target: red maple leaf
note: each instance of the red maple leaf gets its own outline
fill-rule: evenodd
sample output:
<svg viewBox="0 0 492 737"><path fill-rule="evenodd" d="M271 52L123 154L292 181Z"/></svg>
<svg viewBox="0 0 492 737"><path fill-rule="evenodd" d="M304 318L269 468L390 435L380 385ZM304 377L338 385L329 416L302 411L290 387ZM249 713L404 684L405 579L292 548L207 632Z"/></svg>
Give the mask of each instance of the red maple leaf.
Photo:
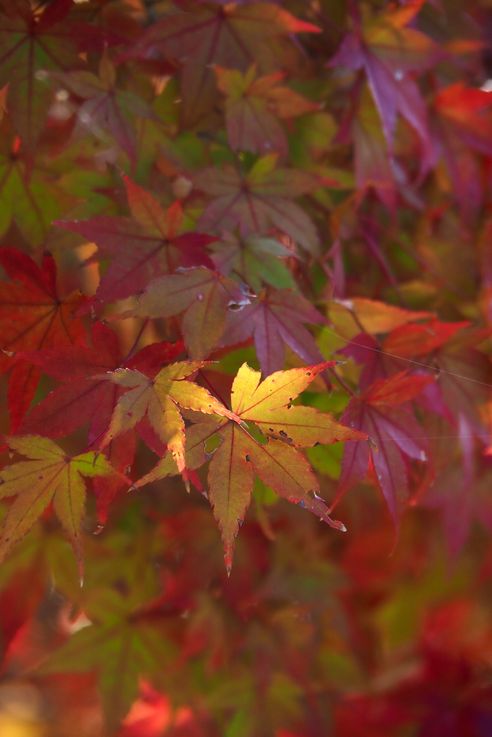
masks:
<svg viewBox="0 0 492 737"><path fill-rule="evenodd" d="M118 300L143 291L152 278L173 271L177 268L203 265L213 268L213 264L203 248L216 239L203 233L189 232L179 234L183 221L183 212L179 202L175 202L165 211L154 197L135 183L129 177L123 176L132 219L121 217L100 216L84 221L58 221L56 225L80 234L98 246L97 261L107 257L110 262L96 293L96 299L102 302Z"/></svg>
<svg viewBox="0 0 492 737"><path fill-rule="evenodd" d="M45 436L54 438L68 435L83 425L89 424L88 441L89 447L97 447L107 430L121 391L118 386L104 379L104 374L120 368L135 368L152 376L164 364L176 357L183 349L182 343L157 343L146 347L132 357L122 357L117 334L101 323L97 323L92 327L91 346L79 345L52 349L25 356L27 361L61 383L40 402L34 406L22 423L20 431L24 433L41 433ZM135 439L133 430L113 439L105 451L113 467L122 472L132 466L135 450ZM99 518L103 523L106 519L108 506L117 493L125 484L121 477L114 475L95 479L93 484L98 500ZM147 436L147 429L143 428L143 433Z"/></svg>
<svg viewBox="0 0 492 737"><path fill-rule="evenodd" d="M31 361L45 373L61 383L40 402L32 408L22 425L22 433L39 433L54 438L68 435L83 425L89 424L88 442L90 446L97 445L108 428L120 391L118 387L104 378L104 374L120 368L134 368L151 375L164 364L176 357L183 350L182 343L156 343L146 347L133 357L126 358L121 355L118 337L111 329L101 323L97 323L92 327L91 345L78 345L44 350L32 355L26 355L25 359Z"/></svg>
<svg viewBox="0 0 492 737"><path fill-rule="evenodd" d="M341 419L342 423L366 433L369 437L369 443L360 443L348 442L345 446L340 479L338 498L356 483L362 481L366 476L370 462L374 469L378 484L382 492L394 523L398 527L399 515L408 496L408 473L407 466L409 459L423 461L427 459L426 444L423 438L423 433L410 408L401 406L413 399L433 380L433 376L417 376L402 372L387 379L377 380L359 397L354 397L349 403Z"/></svg>
<svg viewBox="0 0 492 737"><path fill-rule="evenodd" d="M151 26L127 56L153 60L157 57L181 62L182 123L186 127L194 125L210 112L218 94L215 83L214 64L246 71L251 64L256 64L261 73L277 70L281 58L288 57L286 39L296 33L319 33L320 29L309 23L297 19L286 10L271 2L230 3L198 3L192 0L180 3L181 9L172 8L157 22Z"/></svg>
<svg viewBox="0 0 492 737"><path fill-rule="evenodd" d="M11 281L0 283L0 325L1 337L0 372L12 368L9 384L8 404L13 430L18 427L34 395L40 376L39 367L16 359L16 354L20 352L44 350L83 342L85 332L82 320L75 314L85 299L80 294L75 292L65 297L59 294L57 286L57 271L55 262L51 254L45 254L40 268L28 255L9 248L3 248L0 252L0 262Z"/></svg>

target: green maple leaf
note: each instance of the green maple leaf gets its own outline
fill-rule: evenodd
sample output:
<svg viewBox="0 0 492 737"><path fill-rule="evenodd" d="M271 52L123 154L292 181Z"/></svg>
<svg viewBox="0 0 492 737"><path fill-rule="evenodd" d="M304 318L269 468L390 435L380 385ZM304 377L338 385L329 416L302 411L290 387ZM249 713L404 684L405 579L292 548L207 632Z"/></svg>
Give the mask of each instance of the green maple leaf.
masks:
<svg viewBox="0 0 492 737"><path fill-rule="evenodd" d="M15 500L8 510L0 532L0 561L4 558L12 546L20 540L31 528L52 501L55 512L68 535L81 566L81 549L80 528L84 513L86 493L83 477L107 476L116 473L104 455L91 451L71 457L53 441L36 435L27 435L7 438L7 443L12 450L29 458L6 467L0 471L0 498L16 496Z"/></svg>
<svg viewBox="0 0 492 737"><path fill-rule="evenodd" d="M216 245L212 245L214 261L222 273L236 275L250 286L253 292L259 292L264 284L268 284L279 289L285 288L296 289L296 283L285 262L289 258L294 258L295 254L282 243L272 238L253 236L243 238L232 233L226 233Z"/></svg>
<svg viewBox="0 0 492 737"><path fill-rule="evenodd" d="M42 675L56 673L97 671L99 687L106 724L109 734L114 732L138 695L139 679L143 676L150 677L162 673L163 666L174 654L174 649L150 617L145 617L146 609L137 607L115 592L108 590L97 598L96 606L88 604L87 613L92 623L73 634L65 644L52 654L39 670Z"/></svg>
<svg viewBox="0 0 492 737"><path fill-rule="evenodd" d="M53 220L60 215L63 205L67 205L68 197L57 184L53 175L43 166L38 166L31 172L26 164L24 153L18 138L15 138L11 144L7 139L0 144L0 235L5 234L13 221L31 246L37 246L45 243Z"/></svg>

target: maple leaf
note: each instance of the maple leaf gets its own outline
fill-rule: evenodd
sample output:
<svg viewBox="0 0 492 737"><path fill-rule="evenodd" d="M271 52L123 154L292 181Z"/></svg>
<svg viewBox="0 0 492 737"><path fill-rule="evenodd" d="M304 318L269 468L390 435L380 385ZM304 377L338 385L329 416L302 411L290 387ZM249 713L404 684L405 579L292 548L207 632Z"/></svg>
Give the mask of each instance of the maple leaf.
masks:
<svg viewBox="0 0 492 737"><path fill-rule="evenodd" d="M492 134L492 103L489 92L479 89L466 86L460 82L439 90L434 99L434 107L440 118L441 124L444 124L448 131L452 130L466 146L490 156L492 152L491 138ZM437 139L444 133L442 126L438 133Z"/></svg>
<svg viewBox="0 0 492 737"><path fill-rule="evenodd" d="M423 357L442 347L462 329L467 326L468 322L447 323L434 319L423 322L403 324L393 330L380 342L371 335L363 333L356 336L343 348L339 352L354 359L358 363L363 365L363 369L359 379L360 388L364 390L377 379L384 378L402 369L402 366L418 357ZM429 362L429 368L435 371L439 370L434 363ZM414 361L424 369L426 364L420 361Z"/></svg>
<svg viewBox="0 0 492 737"><path fill-rule="evenodd" d="M395 329L384 339L382 347L385 352L404 357L424 356L444 346L461 330L469 325L468 321L454 322L443 322L436 319L420 323L412 323Z"/></svg>
<svg viewBox="0 0 492 737"><path fill-rule="evenodd" d="M0 143L0 197L2 205L0 212L0 235L5 234L13 222L20 232L32 246L40 246L46 242L53 220L60 215L61 207L68 199L52 173L45 166L37 165L33 171L28 164L25 150L17 136L12 141L6 136Z"/></svg>
<svg viewBox="0 0 492 737"><path fill-rule="evenodd" d="M485 414L481 409L486 406L490 387L490 364L485 355L473 346L485 337L481 332L460 333L470 325L468 321L454 322L444 322L433 319L424 322L403 324L391 331L382 342L382 348L372 337L362 334L356 337L340 352L353 358L364 366L360 379L360 385L364 390L373 379L384 377L401 367L402 362L412 361L425 369L425 363L413 359L433 353L433 361L428 365L439 377L439 382L432 386L432 399L428 394L426 401L433 412L446 417L448 421L457 427L465 417L470 431L486 445L489 435Z"/></svg>
<svg viewBox="0 0 492 737"><path fill-rule="evenodd" d="M483 195L480 183L480 163L475 154L492 155L492 117L490 93L479 89L468 87L461 83L457 83L439 90L435 96L433 108L433 136L436 153L436 158L442 157L452 183L453 194L461 209L467 216L479 208L483 200Z"/></svg>
<svg viewBox="0 0 492 737"><path fill-rule="evenodd" d="M286 344L307 363L322 361L322 356L313 337L302 323L323 324L326 320L302 295L290 290L275 290L270 288L263 291L251 305L246 305L242 310L230 312L227 317L226 327L221 343L225 345L240 343L253 336L257 354L263 374L267 375L282 368L284 363Z"/></svg>
<svg viewBox="0 0 492 737"><path fill-rule="evenodd" d="M45 254L40 268L28 255L9 248L3 248L0 252L0 262L12 282L0 282L0 324L1 336L0 370L4 371L13 368L9 383L9 408L13 429L18 426L34 395L40 376L39 368L16 359L16 354L25 351L38 351L81 342L85 333L82 321L74 315L83 302L83 298L77 292L61 298L56 283L56 263L50 254Z"/></svg>
<svg viewBox="0 0 492 737"><path fill-rule="evenodd" d="M120 354L116 334L101 323L96 323L92 329L92 346L77 346L61 347L41 351L33 355L27 355L26 359L34 363L48 375L63 383L52 391L30 410L21 427L23 432L32 433L42 433L53 438L71 434L75 430L86 423L90 423L88 440L90 444L102 436L107 429L117 396L117 390L98 376L102 373L113 370L120 366Z"/></svg>
<svg viewBox="0 0 492 737"><path fill-rule="evenodd" d="M150 686L148 682L141 682L138 699L134 702L124 722L121 733L121 737L155 737L170 726L174 720L180 724L180 720L186 723L187 730L192 711L186 707L181 707L174 713L171 708L171 704L168 697Z"/></svg>
<svg viewBox="0 0 492 737"><path fill-rule="evenodd" d="M351 399L340 421L351 427L359 429L369 437L370 443L347 443L344 448L337 500L352 486L365 478L370 460L374 468L378 483L387 505L396 529L398 529L400 511L408 496L408 476L406 464L408 458L423 461L427 459L426 446L421 428L410 409L399 406L408 402L418 396L425 387L435 379L431 376L418 376L410 375L406 372L400 372L386 379L379 379L366 389L362 395Z"/></svg>
<svg viewBox="0 0 492 737"><path fill-rule="evenodd" d="M285 73L277 71L265 76L257 77L256 65L252 65L244 75L236 69L226 69L216 65L215 70L219 89L226 95L225 108L226 126L229 143L232 149L266 154L270 151L278 153L279 157L284 158L288 152L288 139L278 119L290 119L319 109L318 105L313 103L287 87L279 84L285 77Z"/></svg>
<svg viewBox="0 0 492 737"><path fill-rule="evenodd" d="M131 430L114 439L105 449L105 454L112 467L118 472L109 476L96 477L92 483L92 488L96 501L96 507L98 523L102 528L106 525L112 504L122 493L128 489L128 476L131 471L135 458L137 447L137 438L135 432Z"/></svg>
<svg viewBox="0 0 492 737"><path fill-rule="evenodd" d="M0 559L4 559L10 548L27 533L49 504L53 502L55 512L69 537L81 567L81 549L80 528L84 513L86 490L82 476L89 477L109 475L115 472L103 454L91 451L71 457L52 440L35 435L28 435L21 437L8 437L7 442L11 450L30 458L5 467L0 472L0 498L16 496L15 500L9 508L0 531Z"/></svg>
<svg viewBox="0 0 492 737"><path fill-rule="evenodd" d="M137 158L137 144L133 121L136 117L145 118L153 117L150 108L142 99L132 92L120 88L116 83L117 70L106 52L101 57L98 76L85 70L56 74L55 79L66 87L70 92L83 100L77 111L77 121L80 135L84 135L87 129L93 135L104 140L113 138L133 163Z"/></svg>
<svg viewBox="0 0 492 737"><path fill-rule="evenodd" d="M393 145L398 113L417 131L422 147L421 173L427 172L433 161L433 153L432 142L428 127L426 108L417 85L408 72L423 70L433 65L437 52L437 48L432 40L419 31L405 27L410 17L390 11L376 16L356 32L348 34L343 41L335 56L330 62L330 66L341 66L356 70L364 70L374 101L380 116L385 137L391 150Z"/></svg>
<svg viewBox="0 0 492 737"><path fill-rule="evenodd" d="M295 33L317 33L321 30L314 25L299 20L282 8L269 2L243 4L231 3L220 5L209 3L185 2L182 10L168 12L148 29L129 56L146 59L160 55L181 63L180 78L182 99L181 116L183 127L188 128L200 121L212 108L216 98L214 70L215 65L245 70L255 63L261 73L277 70L280 61L293 53L293 45L289 49L285 39Z"/></svg>
<svg viewBox="0 0 492 737"><path fill-rule="evenodd" d="M361 297L356 297L346 300L333 300L329 306L329 317L338 331L348 338L359 333L362 327L364 331L372 335L382 333L386 333L409 323L419 320L433 317L432 313L425 311L413 311L382 302Z"/></svg>
<svg viewBox="0 0 492 737"><path fill-rule="evenodd" d="M161 673L164 662L171 666L174 649L170 641L163 636L161 628L146 613L144 607L138 607L132 598L124 597L114 591L107 591L94 607L89 604L87 612L91 623L73 634L68 640L45 660L37 670L41 675L67 672L67 668L78 673L96 670L98 677L106 726L110 733L114 733L138 695L139 681L142 676L153 677Z"/></svg>
<svg viewBox="0 0 492 737"><path fill-rule="evenodd" d="M355 174L358 193L363 193L369 189L374 189L383 203L390 209L394 208L396 201L396 183L388 152L387 144L380 126L375 107L368 95L362 94L357 113L352 120L352 132L354 151Z"/></svg>
<svg viewBox="0 0 492 737"><path fill-rule="evenodd" d="M452 415L455 414L456 435L436 433L435 424L431 437L433 462L429 467L411 503L438 509L442 515L442 524L450 559L454 561L468 539L474 518L490 530L492 525L492 506L490 502L488 491L490 484L490 464L478 465L475 450L475 435L481 435L473 425L470 417L463 413L459 403L455 413L450 412L439 391L434 391L429 404L436 419L440 415L447 421L454 421ZM450 444L451 439L458 441ZM436 428L442 428L440 422Z"/></svg>
<svg viewBox="0 0 492 737"><path fill-rule="evenodd" d="M487 424L484 408L490 400L491 372L490 358L473 346L462 345L458 344L447 349L442 348L437 357L437 366L443 370L439 377L439 388L448 414L456 426L460 425L461 418L465 418L471 432L486 446L490 444L490 420Z"/></svg>
<svg viewBox="0 0 492 737"><path fill-rule="evenodd" d="M22 433L42 433L53 438L68 435L84 424L89 424L88 440L90 445L98 443L108 430L111 418L120 393L117 387L107 382L103 375L119 368L133 368L150 375L155 374L162 364L175 358L182 351L182 343L158 343L148 346L135 355L128 358L121 355L118 337L110 328L100 322L92 326L91 346L83 345L60 347L29 354L25 358L40 368L46 374L62 383L32 408L22 424Z"/></svg>
<svg viewBox="0 0 492 737"><path fill-rule="evenodd" d="M240 310L249 301L244 289L231 280L205 268L196 268L161 277L151 282L146 289L138 298L137 306L126 314L155 318L160 317L168 317L184 313L181 324L182 335L189 354L194 359L201 359L209 355L217 344L223 333L229 309Z"/></svg>
<svg viewBox="0 0 492 737"><path fill-rule="evenodd" d="M128 390L118 401L114 410L109 428L102 442L103 448L115 437L129 430L146 417L161 441L167 445L177 465L179 472L183 474L185 467L185 424L179 408L226 417L238 421L237 416L225 407L205 389L186 379L205 364L200 361L187 361L173 364L162 369L153 379L136 370L120 369L108 374L106 378L121 387Z"/></svg>
<svg viewBox="0 0 492 737"><path fill-rule="evenodd" d="M334 363L325 362L313 366L276 372L260 382L260 373L243 364L235 377L231 392L231 408L242 424L219 419L207 420L190 427L187 433L186 467L192 469L199 467L207 460L205 445L214 435L219 434L220 444L213 454L208 473L208 495L221 531L224 544L226 568L231 570L234 541L250 500L255 475L282 497L307 509L336 529L345 530L343 524L330 518L325 502L317 495L319 484L308 462L296 448L365 438L366 434L337 423L330 415L320 413L312 407L292 406L292 401L319 375ZM177 463L169 452L153 470L135 484L135 488L176 473ZM261 438L254 434L254 426L261 431Z"/></svg>
<svg viewBox="0 0 492 737"><path fill-rule="evenodd" d="M124 181L129 205L133 220L121 217L100 216L84 221L57 221L58 226L80 234L98 246L97 260L109 257L110 262L97 290L96 299L102 302L120 300L144 290L151 279L180 267L188 267L196 265L214 266L203 248L215 238L197 232L178 234L184 217L180 203L174 202L166 212L153 196L124 175Z"/></svg>
<svg viewBox="0 0 492 737"><path fill-rule="evenodd" d="M212 258L218 269L223 273L228 274L233 273L249 285L254 292L259 292L265 283L280 289L285 288L296 289L296 283L291 273L283 260L293 256L293 252L277 239L252 236L244 238L230 233L224 235L216 245L211 247L213 252Z"/></svg>
<svg viewBox="0 0 492 737"><path fill-rule="evenodd" d="M6 0L0 13L0 86L9 83L7 102L8 114L12 116L13 124L27 151L32 153L44 125L52 94L50 87L47 83L48 71L53 70L62 71L82 65L70 29L63 21L72 4L66 0L57 0L40 15L28 0Z"/></svg>
<svg viewBox="0 0 492 737"><path fill-rule="evenodd" d="M1 649L2 659L7 656L10 645L15 643L15 638L24 628L28 627L42 600L44 590L42 568L39 564L39 558L33 555L19 565L19 559L15 555L2 565L3 580L0 595L0 605L3 611L1 633Z"/></svg>
<svg viewBox="0 0 492 737"><path fill-rule="evenodd" d="M488 531L492 531L492 504L490 498L491 473L486 471L477 478L472 474L467 473L461 458L458 463L450 464L449 460L449 449L447 449L447 462L445 467L440 468L435 481L418 504L424 507L438 509L443 519L443 530L445 535L448 553L452 561L456 560L470 535L474 522L480 522Z"/></svg>
<svg viewBox="0 0 492 737"><path fill-rule="evenodd" d="M96 448L109 428L111 418L121 392L118 386L107 381L101 374L125 367L137 369L148 375L153 375L166 363L175 358L183 349L182 343L156 343L144 348L132 357L121 356L117 334L101 323L97 323L92 327L91 346L67 346L26 355L24 359L61 383L32 408L20 427L20 433L38 433L51 438L69 435L81 426L88 424L88 445ZM116 471L123 472L132 466L135 452L135 435L131 430L114 439L107 448L107 455ZM117 494L126 484L123 476L116 474L109 477L103 477L93 480L100 522L105 522L109 505Z"/></svg>
<svg viewBox="0 0 492 737"><path fill-rule="evenodd" d="M194 176L194 181L197 188L213 199L206 207L197 225L209 232L221 233L225 231L234 231L237 227L241 235L255 234L266 235L271 228L275 228L287 234L308 252L316 254L319 247L319 237L315 227L310 218L302 208L290 199L312 192L323 184L323 180L319 177L294 169L276 167L277 154L269 154L257 160L248 172L244 174L229 166L220 169L212 168L203 170Z"/></svg>

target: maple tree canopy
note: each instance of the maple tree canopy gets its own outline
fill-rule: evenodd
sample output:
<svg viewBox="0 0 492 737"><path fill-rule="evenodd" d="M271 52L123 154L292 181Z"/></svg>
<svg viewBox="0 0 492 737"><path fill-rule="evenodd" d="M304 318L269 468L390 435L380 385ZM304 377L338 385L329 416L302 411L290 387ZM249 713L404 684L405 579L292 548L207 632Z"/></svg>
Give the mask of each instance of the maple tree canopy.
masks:
<svg viewBox="0 0 492 737"><path fill-rule="evenodd" d="M492 605L489 583L492 567L492 14L490 1L420 0L271 0L2 0L0 6L0 379L3 395L0 436L0 734L28 737L320 737L489 737L492 733Z"/></svg>

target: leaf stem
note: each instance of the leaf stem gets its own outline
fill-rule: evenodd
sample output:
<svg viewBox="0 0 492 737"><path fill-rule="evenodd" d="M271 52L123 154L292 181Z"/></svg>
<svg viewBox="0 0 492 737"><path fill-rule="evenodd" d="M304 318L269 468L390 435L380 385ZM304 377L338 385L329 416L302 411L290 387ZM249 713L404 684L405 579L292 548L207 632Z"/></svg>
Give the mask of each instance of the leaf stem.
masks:
<svg viewBox="0 0 492 737"><path fill-rule="evenodd" d="M352 389L345 381L342 377L338 375L334 368L329 368L328 370L329 372L346 392L351 396L354 397L355 393Z"/></svg>
<svg viewBox="0 0 492 737"><path fill-rule="evenodd" d="M143 322L138 332L130 349L124 358L122 362L123 363L129 360L135 353L139 343L146 328L149 323L150 318L146 318Z"/></svg>

